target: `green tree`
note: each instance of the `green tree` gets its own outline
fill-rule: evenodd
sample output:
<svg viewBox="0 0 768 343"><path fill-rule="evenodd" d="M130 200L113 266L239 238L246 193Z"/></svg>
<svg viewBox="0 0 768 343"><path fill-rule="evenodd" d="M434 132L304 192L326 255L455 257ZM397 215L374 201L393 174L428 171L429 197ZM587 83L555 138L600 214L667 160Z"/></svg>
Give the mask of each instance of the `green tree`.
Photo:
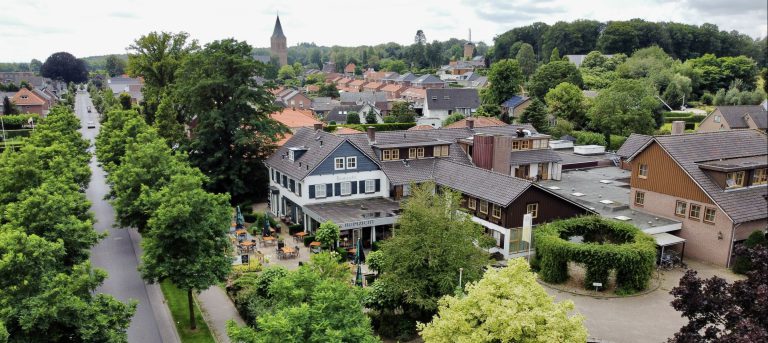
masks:
<svg viewBox="0 0 768 343"><path fill-rule="evenodd" d="M640 80L617 80L612 86L600 92L595 99L594 104L589 113L592 126L601 132L628 136L632 133L651 134L655 127L654 112L658 107L658 102L655 96L655 90L644 82Z"/></svg>
<svg viewBox="0 0 768 343"><path fill-rule="evenodd" d="M126 65L126 61L122 59L116 55L110 55L106 58L105 67L107 72L110 77L118 76L124 74Z"/></svg>
<svg viewBox="0 0 768 343"><path fill-rule="evenodd" d="M144 251L140 268L143 278L153 283L168 279L178 287L187 290L191 329L196 329L193 296L193 290L203 290L227 279L231 268L230 251L231 247L228 237L228 233L231 209L228 204L229 200L227 195L206 193L202 188L202 178L198 176L184 175L174 175L169 184L157 193L155 201L159 205L153 212L148 224L151 229L145 234L142 243Z"/></svg>
<svg viewBox="0 0 768 343"><path fill-rule="evenodd" d="M397 101L392 104L392 107L388 115L389 116L397 118L396 122L403 123L408 123L415 122L416 113L411 104L407 102L403 101Z"/></svg>
<svg viewBox="0 0 768 343"><path fill-rule="evenodd" d="M36 59L33 59L30 61L29 68L31 72L39 73L42 67L42 63L43 64L40 60Z"/></svg>
<svg viewBox="0 0 768 343"><path fill-rule="evenodd" d="M668 105L674 108L678 108L684 104L684 100L690 100L692 90L691 79L685 76L679 74L675 74L666 88L662 96L662 97Z"/></svg>
<svg viewBox="0 0 768 343"><path fill-rule="evenodd" d="M488 81L491 85L482 93L483 103L495 104L499 105L511 97L519 93L524 80L524 76L518 61L514 60L501 60L491 65L488 75Z"/></svg>
<svg viewBox="0 0 768 343"><path fill-rule="evenodd" d="M551 62L560 60L560 53L558 48L556 47L554 47L551 52L549 60Z"/></svg>
<svg viewBox="0 0 768 343"><path fill-rule="evenodd" d="M572 135L574 129L574 125L570 122L564 119L558 119L555 125L551 128L549 133L554 138L559 139L566 135Z"/></svg>
<svg viewBox="0 0 768 343"><path fill-rule="evenodd" d="M290 65L283 65L278 71L278 78L282 80L291 80L296 78L296 73L294 68Z"/></svg>
<svg viewBox="0 0 768 343"><path fill-rule="evenodd" d="M440 300L438 313L430 323L419 325L420 334L426 343L453 342L582 342L587 340L587 331L583 323L584 317L578 314L568 316L574 309L573 303L568 300L558 303L536 282L536 277L530 270L525 260L518 258L509 261L509 265L502 269L489 269L479 281L466 285L466 296L446 296Z"/></svg>
<svg viewBox="0 0 768 343"><path fill-rule="evenodd" d="M527 43L523 43L520 48L515 58L520 65L521 70L526 79L530 78L533 74L537 66L537 62L535 54L532 46Z"/></svg>
<svg viewBox="0 0 768 343"><path fill-rule="evenodd" d="M580 88L583 86L583 82L580 71L572 63L564 61L554 61L539 67L531 78L528 88L530 93L534 96L543 99L549 90L564 82L570 83Z"/></svg>
<svg viewBox="0 0 768 343"><path fill-rule="evenodd" d="M442 122L442 126L447 126L454 123L459 121L465 118L461 113L454 113L450 115Z"/></svg>
<svg viewBox="0 0 768 343"><path fill-rule="evenodd" d="M582 91L576 85L564 82L559 84L554 88L548 91L544 98L549 112L558 119L565 119L575 124L579 127L584 127L586 124L586 109L584 104L585 100Z"/></svg>
<svg viewBox="0 0 768 343"><path fill-rule="evenodd" d="M5 96L3 99L3 114L6 115L10 115L17 114L18 110L15 105L11 102L9 97Z"/></svg>
<svg viewBox="0 0 768 343"><path fill-rule="evenodd" d="M340 238L340 227L331 221L327 221L322 223L318 229L315 234L315 239L320 242L326 247L333 248L335 244Z"/></svg>
<svg viewBox="0 0 768 343"><path fill-rule="evenodd" d="M130 110L132 107L131 98L130 94L126 93L121 93L119 96L119 102L123 110Z"/></svg>
<svg viewBox="0 0 768 343"><path fill-rule="evenodd" d="M177 146L187 142L186 139L183 114L179 110L180 106L178 101L174 100L175 95L167 95L162 97L162 99L157 109L154 126L157 130L158 134L166 140L170 146Z"/></svg>
<svg viewBox="0 0 768 343"><path fill-rule="evenodd" d="M634 27L629 22L619 21L609 22L599 39L597 45L600 51L607 54L619 53L623 53L628 55L632 53L635 49L639 47L639 41L638 34Z"/></svg>
<svg viewBox="0 0 768 343"><path fill-rule="evenodd" d="M547 109L542 101L535 97L531 104L524 110L519 119L520 123L531 123L538 132L545 133L549 132L549 126L550 126L548 118Z"/></svg>
<svg viewBox="0 0 768 343"><path fill-rule="evenodd" d="M268 116L275 111L274 98L267 88L258 84L254 77L263 73L263 64L258 63L251 58L252 47L246 43L230 39L208 43L204 49L189 56L180 68L176 87L184 104L183 110L188 118L197 117L197 124L192 130L192 138L188 146L190 162L210 178L206 186L212 192L230 194L234 203L263 195L266 190L261 187L268 179L263 160L274 151L277 138L288 129Z"/></svg>
<svg viewBox="0 0 768 343"><path fill-rule="evenodd" d="M374 111L369 109L365 117L366 124L374 124L378 123L377 116L375 112Z"/></svg>
<svg viewBox="0 0 768 343"><path fill-rule="evenodd" d="M360 120L359 113L354 111L352 111L348 113L346 117L346 124L361 124Z"/></svg>
<svg viewBox="0 0 768 343"><path fill-rule="evenodd" d="M335 84L331 83L326 83L328 84L321 84L319 88L318 95L318 96L322 97L326 97L337 98L340 96L339 92Z"/></svg>
<svg viewBox="0 0 768 343"><path fill-rule="evenodd" d="M605 65L608 59L599 51L592 51L586 55L580 66L582 68L590 68L588 69L597 68L605 68Z"/></svg>
<svg viewBox="0 0 768 343"><path fill-rule="evenodd" d="M107 172L113 172L117 166L121 163L121 157L125 155L127 145L141 133L145 132L149 127L136 111L113 110L104 114L106 119L102 122L100 130L96 138L96 156Z"/></svg>

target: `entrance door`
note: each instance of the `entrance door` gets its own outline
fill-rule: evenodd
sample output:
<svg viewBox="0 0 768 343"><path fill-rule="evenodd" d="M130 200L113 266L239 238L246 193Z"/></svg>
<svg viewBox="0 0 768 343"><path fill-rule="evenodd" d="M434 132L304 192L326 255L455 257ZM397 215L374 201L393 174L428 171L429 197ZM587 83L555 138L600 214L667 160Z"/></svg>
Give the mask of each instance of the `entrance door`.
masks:
<svg viewBox="0 0 768 343"><path fill-rule="evenodd" d="M541 180L547 180L549 179L548 170L548 164L546 163L539 163L538 165L539 175Z"/></svg>

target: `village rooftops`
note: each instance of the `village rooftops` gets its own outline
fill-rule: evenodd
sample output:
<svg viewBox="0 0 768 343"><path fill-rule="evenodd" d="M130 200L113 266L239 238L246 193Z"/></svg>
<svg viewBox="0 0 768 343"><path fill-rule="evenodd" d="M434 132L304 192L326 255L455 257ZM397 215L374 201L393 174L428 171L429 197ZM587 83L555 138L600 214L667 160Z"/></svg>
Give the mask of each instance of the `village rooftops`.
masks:
<svg viewBox="0 0 768 343"><path fill-rule="evenodd" d="M429 139L422 141L407 141L394 143L384 144L373 144L373 146L379 149L399 148L406 147L421 147L426 146L443 145L450 144L453 142L437 139Z"/></svg>

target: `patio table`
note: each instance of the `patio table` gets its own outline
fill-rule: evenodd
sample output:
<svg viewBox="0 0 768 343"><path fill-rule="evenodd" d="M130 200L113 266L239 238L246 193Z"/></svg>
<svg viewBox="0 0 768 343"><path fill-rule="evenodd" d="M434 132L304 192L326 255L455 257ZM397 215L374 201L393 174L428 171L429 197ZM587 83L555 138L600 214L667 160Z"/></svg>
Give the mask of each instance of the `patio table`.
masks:
<svg viewBox="0 0 768 343"><path fill-rule="evenodd" d="M321 246L322 243L317 241L314 241L309 244L310 247L317 247Z"/></svg>

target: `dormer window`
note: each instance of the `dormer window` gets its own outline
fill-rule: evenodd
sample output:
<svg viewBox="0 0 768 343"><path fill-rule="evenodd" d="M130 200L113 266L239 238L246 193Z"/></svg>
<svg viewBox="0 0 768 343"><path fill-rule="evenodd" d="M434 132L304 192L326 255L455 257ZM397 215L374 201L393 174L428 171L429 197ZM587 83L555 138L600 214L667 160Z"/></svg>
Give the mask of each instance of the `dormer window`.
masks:
<svg viewBox="0 0 768 343"><path fill-rule="evenodd" d="M435 101L438 99L437 96L432 96L432 100Z"/></svg>
<svg viewBox="0 0 768 343"><path fill-rule="evenodd" d="M752 185L760 185L768 183L768 169L764 168L762 169L755 169L753 173L752 181Z"/></svg>
<svg viewBox="0 0 768 343"><path fill-rule="evenodd" d="M289 152L288 156L290 161L294 161L295 159L295 151L293 150L289 150Z"/></svg>
<svg viewBox="0 0 768 343"><path fill-rule="evenodd" d="M736 172L726 173L726 188L730 189L735 188L739 188L744 186L744 176L745 172L744 171L740 171Z"/></svg>

